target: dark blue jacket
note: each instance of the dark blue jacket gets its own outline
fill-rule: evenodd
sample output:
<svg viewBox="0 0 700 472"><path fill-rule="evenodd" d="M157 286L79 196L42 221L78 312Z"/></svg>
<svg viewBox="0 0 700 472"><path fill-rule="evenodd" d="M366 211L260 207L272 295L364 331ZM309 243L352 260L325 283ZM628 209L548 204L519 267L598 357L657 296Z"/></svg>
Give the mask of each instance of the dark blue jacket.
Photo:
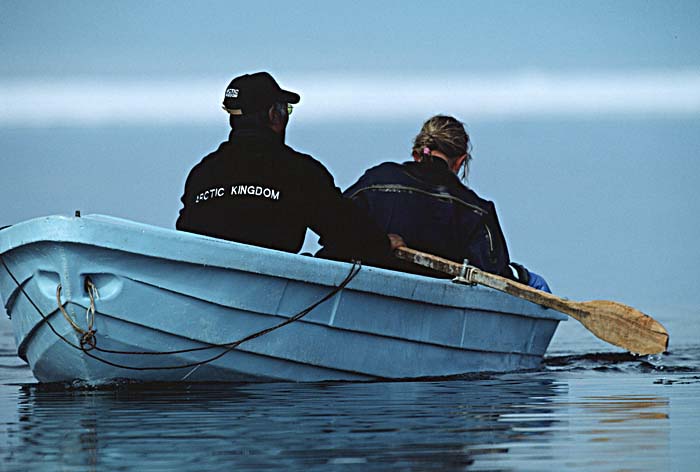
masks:
<svg viewBox="0 0 700 472"><path fill-rule="evenodd" d="M468 259L471 264L489 272L512 278L512 272L508 267L509 257L505 239L498 221L494 204L479 197L475 192L463 185L455 174L449 170L445 162L438 158L428 162L384 163L366 171L358 181L343 193L350 198L361 208L367 211L384 231L401 235L409 247L437 255L458 262Z"/></svg>

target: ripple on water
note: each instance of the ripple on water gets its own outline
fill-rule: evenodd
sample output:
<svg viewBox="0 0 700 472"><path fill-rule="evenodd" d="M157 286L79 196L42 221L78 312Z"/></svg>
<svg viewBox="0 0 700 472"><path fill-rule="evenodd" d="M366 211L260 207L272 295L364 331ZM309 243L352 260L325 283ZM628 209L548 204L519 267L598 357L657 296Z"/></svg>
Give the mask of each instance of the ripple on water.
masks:
<svg viewBox="0 0 700 472"><path fill-rule="evenodd" d="M675 382L654 383L658 376L642 373L546 371L506 374L483 379L431 382L217 384L124 384L96 389L66 389L56 385L28 385L15 388L15 416L5 423L8 451L0 454L9 470L22 470L21 464L34 463L75 466L78 471L94 466L104 470L147 466L151 471L176 467L192 470L220 470L234 465L238 470L323 470L353 467L363 470L616 470L668 470L672 446L671 394L697 405L700 383L686 383L692 376L666 376ZM681 429L697 424L691 416L674 419Z"/></svg>

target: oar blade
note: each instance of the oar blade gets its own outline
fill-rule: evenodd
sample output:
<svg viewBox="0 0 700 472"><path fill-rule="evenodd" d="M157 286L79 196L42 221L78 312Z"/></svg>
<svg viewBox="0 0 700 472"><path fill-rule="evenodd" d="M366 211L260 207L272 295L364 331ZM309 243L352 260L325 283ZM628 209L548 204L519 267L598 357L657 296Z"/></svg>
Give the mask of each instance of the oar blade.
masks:
<svg viewBox="0 0 700 472"><path fill-rule="evenodd" d="M657 354L666 351L668 347L669 335L665 328L658 321L636 309L617 302L604 300L575 303L579 316L575 316L582 324L600 339L639 355Z"/></svg>

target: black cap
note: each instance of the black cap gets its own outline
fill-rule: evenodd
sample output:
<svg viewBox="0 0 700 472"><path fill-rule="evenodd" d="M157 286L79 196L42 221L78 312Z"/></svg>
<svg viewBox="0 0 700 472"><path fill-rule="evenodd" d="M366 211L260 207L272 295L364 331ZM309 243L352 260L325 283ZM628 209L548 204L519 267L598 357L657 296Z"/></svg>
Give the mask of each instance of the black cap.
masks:
<svg viewBox="0 0 700 472"><path fill-rule="evenodd" d="M226 90L223 102L223 108L229 113L233 115L239 115L252 113L264 110L270 107L273 103L278 102L295 104L299 102L300 96L293 92L283 90L269 73L265 72L260 72L252 74L246 74L235 78L231 81Z"/></svg>

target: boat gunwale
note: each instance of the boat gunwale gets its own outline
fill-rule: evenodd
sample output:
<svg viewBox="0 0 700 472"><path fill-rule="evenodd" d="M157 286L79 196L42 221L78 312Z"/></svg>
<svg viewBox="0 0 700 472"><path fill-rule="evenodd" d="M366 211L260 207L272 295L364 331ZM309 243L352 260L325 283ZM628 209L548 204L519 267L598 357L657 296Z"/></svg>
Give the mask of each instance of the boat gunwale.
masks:
<svg viewBox="0 0 700 472"><path fill-rule="evenodd" d="M325 286L336 286L346 277L350 263L304 256L146 224L99 214L79 217L53 215L31 219L0 230L0 254L4 255L22 247L43 243L82 245L175 262L232 270ZM358 277L349 284L347 289L387 297L410 300L420 303L457 309L472 309L532 318L562 321L567 319L566 315L514 297L508 310L499 310L468 303L473 297L457 297L449 293L461 289L473 290L482 295L513 298L488 288L447 283L449 279L439 279L369 266L364 266ZM392 291L385 288L390 278L396 287L402 281L406 288ZM459 298L460 304L450 303L449 298ZM332 273L331 277L318 276L320 272ZM417 297L416 292L420 286L423 296ZM211 255L215 249L221 249L213 259ZM142 238L147 231L152 238Z"/></svg>

